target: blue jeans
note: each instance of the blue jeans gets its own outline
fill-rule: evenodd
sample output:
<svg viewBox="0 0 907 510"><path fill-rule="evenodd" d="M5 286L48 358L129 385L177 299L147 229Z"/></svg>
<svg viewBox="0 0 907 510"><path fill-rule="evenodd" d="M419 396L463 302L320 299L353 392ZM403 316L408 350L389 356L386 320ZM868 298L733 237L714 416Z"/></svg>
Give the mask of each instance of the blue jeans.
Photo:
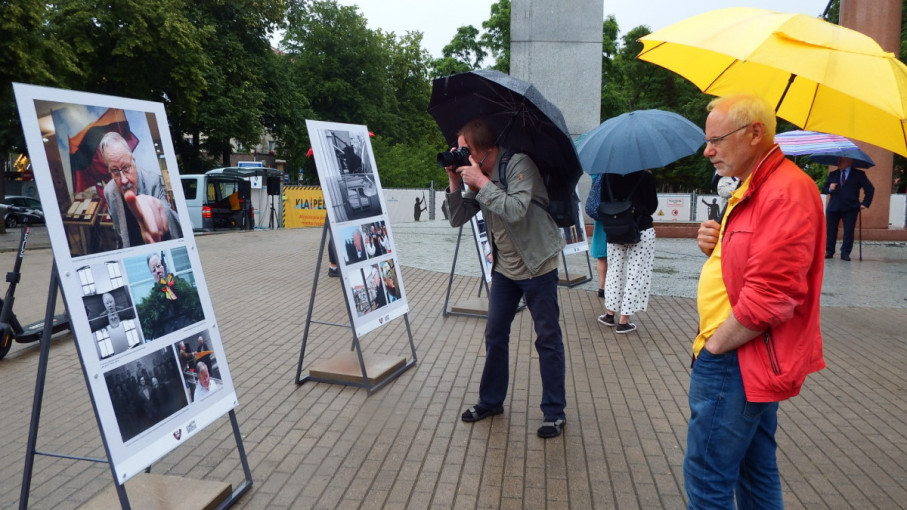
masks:
<svg viewBox="0 0 907 510"><path fill-rule="evenodd" d="M783 505L780 477L777 466L775 432L777 428L778 402L757 403L747 402L736 351L714 356L703 348L693 366L690 382L689 399L691 414L687 437L687 448L683 466L685 487L688 500L688 509L734 509L734 495L739 509L782 509Z"/></svg>
<svg viewBox="0 0 907 510"><path fill-rule="evenodd" d="M559 308L557 296L558 271L554 270L539 277L523 280L512 280L495 271L492 276L492 284L489 294L489 309L485 332L486 358L479 390L480 397L479 406L494 409L502 407L507 394L509 382L509 341L511 326L521 298L525 297L526 303L532 318L537 336L535 346L538 354L542 385L541 409L547 422L565 418L565 355L559 319Z"/></svg>

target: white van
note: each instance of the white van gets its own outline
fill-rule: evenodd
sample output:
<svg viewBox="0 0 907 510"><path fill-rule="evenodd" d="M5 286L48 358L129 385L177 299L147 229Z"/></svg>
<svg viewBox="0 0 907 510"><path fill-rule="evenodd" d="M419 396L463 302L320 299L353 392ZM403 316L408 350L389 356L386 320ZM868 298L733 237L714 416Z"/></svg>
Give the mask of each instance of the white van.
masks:
<svg viewBox="0 0 907 510"><path fill-rule="evenodd" d="M252 228L254 224L254 213L250 199L251 184L241 177L209 173L204 175L181 175L183 190L192 225L193 231L207 231L230 228Z"/></svg>

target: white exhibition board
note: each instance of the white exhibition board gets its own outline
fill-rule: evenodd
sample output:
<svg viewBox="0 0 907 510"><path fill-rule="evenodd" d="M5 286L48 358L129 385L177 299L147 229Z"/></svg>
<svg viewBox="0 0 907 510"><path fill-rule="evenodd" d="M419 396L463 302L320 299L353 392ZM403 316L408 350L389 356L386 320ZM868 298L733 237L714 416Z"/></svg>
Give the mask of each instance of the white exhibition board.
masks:
<svg viewBox="0 0 907 510"><path fill-rule="evenodd" d="M15 83L14 90L61 285L84 374L97 416L108 455L118 482L122 484L238 405L236 395L192 232L164 107L159 103ZM105 159L98 148L103 138L109 148ZM161 221L141 221L144 213ZM118 142L122 158L113 158ZM158 229L138 226L158 224Z"/></svg>
<svg viewBox="0 0 907 510"><path fill-rule="evenodd" d="M357 336L361 336L407 313L409 309L384 196L366 126L306 120L306 122L327 211L333 242L337 255L354 329Z"/></svg>

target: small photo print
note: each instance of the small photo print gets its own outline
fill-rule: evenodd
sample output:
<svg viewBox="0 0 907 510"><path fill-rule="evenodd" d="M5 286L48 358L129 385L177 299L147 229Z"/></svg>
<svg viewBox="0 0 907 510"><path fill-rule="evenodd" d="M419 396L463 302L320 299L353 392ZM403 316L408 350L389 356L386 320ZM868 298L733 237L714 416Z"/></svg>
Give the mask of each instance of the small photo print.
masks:
<svg viewBox="0 0 907 510"><path fill-rule="evenodd" d="M344 244L343 249L345 265L350 265L370 259L380 257L392 253L393 249L387 230L386 222L384 220L347 227L341 230L341 238Z"/></svg>
<svg viewBox="0 0 907 510"><path fill-rule="evenodd" d="M173 347L177 355L187 395L191 402L201 401L222 388L223 384L216 357L210 342L210 335L207 329L199 333L185 338L174 344Z"/></svg>
<svg viewBox="0 0 907 510"><path fill-rule="evenodd" d="M123 443L128 441L187 406L188 402L185 389L173 348L166 346L135 361L118 366L104 374L108 391Z"/></svg>
<svg viewBox="0 0 907 510"><path fill-rule="evenodd" d="M170 250L156 250L139 256L123 259L132 292L136 299L136 309L143 333L147 342L159 338L202 321L204 314L187 250L184 246Z"/></svg>
<svg viewBox="0 0 907 510"><path fill-rule="evenodd" d="M126 286L120 261L106 261L96 264L83 266L77 269L83 295L82 299L99 359L110 358L144 343L144 338L136 317L136 313L131 296Z"/></svg>

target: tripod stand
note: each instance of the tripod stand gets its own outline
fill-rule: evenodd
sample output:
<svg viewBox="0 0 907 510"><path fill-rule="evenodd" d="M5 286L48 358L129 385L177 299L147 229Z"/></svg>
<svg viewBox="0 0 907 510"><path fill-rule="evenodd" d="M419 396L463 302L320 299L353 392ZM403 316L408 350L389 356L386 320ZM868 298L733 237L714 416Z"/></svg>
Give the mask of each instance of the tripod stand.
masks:
<svg viewBox="0 0 907 510"><path fill-rule="evenodd" d="M268 229L279 228L279 223L277 219L277 213L274 204L274 195L270 195L269 198L270 211L269 212L269 224Z"/></svg>

